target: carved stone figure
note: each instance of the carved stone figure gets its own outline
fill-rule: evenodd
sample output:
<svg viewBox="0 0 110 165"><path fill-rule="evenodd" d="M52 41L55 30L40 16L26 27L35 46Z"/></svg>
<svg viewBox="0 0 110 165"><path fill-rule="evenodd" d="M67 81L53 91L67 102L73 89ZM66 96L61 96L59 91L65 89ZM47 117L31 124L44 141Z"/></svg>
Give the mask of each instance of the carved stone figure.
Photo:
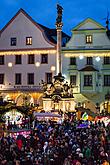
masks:
<svg viewBox="0 0 110 165"><path fill-rule="evenodd" d="M62 21L62 13L63 9L58 3L57 5L57 14L56 23L61 23Z"/></svg>

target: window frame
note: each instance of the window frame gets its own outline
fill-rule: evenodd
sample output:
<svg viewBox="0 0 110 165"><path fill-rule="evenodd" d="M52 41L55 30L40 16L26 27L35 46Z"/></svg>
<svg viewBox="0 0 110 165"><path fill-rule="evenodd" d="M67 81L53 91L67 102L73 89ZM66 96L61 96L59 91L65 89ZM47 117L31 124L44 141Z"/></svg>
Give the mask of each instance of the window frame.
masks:
<svg viewBox="0 0 110 165"><path fill-rule="evenodd" d="M76 65L76 57L70 57L70 65Z"/></svg>
<svg viewBox="0 0 110 165"><path fill-rule="evenodd" d="M86 63L88 64L86 65L93 65L93 57L88 57L85 59L87 59Z"/></svg>
<svg viewBox="0 0 110 165"><path fill-rule="evenodd" d="M104 86L110 86L110 75L104 75L103 78L103 82Z"/></svg>
<svg viewBox="0 0 110 165"><path fill-rule="evenodd" d="M76 87L77 77L76 75L75 75L70 75L70 84L75 85Z"/></svg>
<svg viewBox="0 0 110 165"><path fill-rule="evenodd" d="M87 36L86 34L85 41L86 39L86 44L92 44L93 42L93 35L89 34Z"/></svg>
<svg viewBox="0 0 110 165"><path fill-rule="evenodd" d="M51 84L52 82L52 72L46 72L45 75L45 79L47 84ZM48 76L49 74L50 76L51 77ZM50 79L50 80L49 81L49 79Z"/></svg>
<svg viewBox="0 0 110 165"><path fill-rule="evenodd" d="M0 85L3 85L4 83L5 74L4 73L0 73L0 76L2 75L4 77L0 77L0 81ZM1 82L1 80L2 80L2 81Z"/></svg>
<svg viewBox="0 0 110 165"><path fill-rule="evenodd" d="M35 64L35 55L33 54L28 54L28 64Z"/></svg>
<svg viewBox="0 0 110 165"><path fill-rule="evenodd" d="M106 56L103 58L103 64L105 65L109 65L110 63L110 57Z"/></svg>
<svg viewBox="0 0 110 165"><path fill-rule="evenodd" d="M0 61L0 65L4 65L5 63L5 56L4 55L0 55L1 60Z"/></svg>
<svg viewBox="0 0 110 165"><path fill-rule="evenodd" d="M27 84L30 85L34 85L34 73L27 73ZM32 77L31 78L31 76L32 76ZM30 77L30 78L29 79L29 77Z"/></svg>
<svg viewBox="0 0 110 165"><path fill-rule="evenodd" d="M48 64L48 54L44 53L46 54L41 54L41 64ZM43 58L43 56L44 56L44 57ZM44 61L44 59L45 59L45 60Z"/></svg>
<svg viewBox="0 0 110 165"><path fill-rule="evenodd" d="M84 86L93 86L93 77L90 73L89 75L84 75ZM90 78L91 78L91 79L90 80Z"/></svg>
<svg viewBox="0 0 110 165"><path fill-rule="evenodd" d="M32 36L28 36L30 37L26 37L26 45L32 45Z"/></svg>
<svg viewBox="0 0 110 165"><path fill-rule="evenodd" d="M17 38L15 37L11 37L10 40L10 46L16 46L17 44Z"/></svg>
<svg viewBox="0 0 110 165"><path fill-rule="evenodd" d="M21 73L15 73L15 85L21 85L22 84L22 74ZM17 82L17 76L19 77ZM18 75L20 75L18 76ZM20 77L19 76L20 76ZM19 79L20 78L20 79Z"/></svg>
<svg viewBox="0 0 110 165"><path fill-rule="evenodd" d="M17 65L22 64L22 55L15 55L15 64Z"/></svg>

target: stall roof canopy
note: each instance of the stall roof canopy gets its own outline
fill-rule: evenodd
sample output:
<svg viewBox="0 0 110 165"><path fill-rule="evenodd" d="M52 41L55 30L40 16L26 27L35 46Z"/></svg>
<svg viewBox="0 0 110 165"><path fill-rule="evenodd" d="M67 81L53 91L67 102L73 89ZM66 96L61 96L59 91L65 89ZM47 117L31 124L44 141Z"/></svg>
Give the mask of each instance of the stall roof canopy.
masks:
<svg viewBox="0 0 110 165"><path fill-rule="evenodd" d="M37 118L42 117L40 118L47 117L54 117L61 118L61 115L48 112L44 113L40 113L34 112L34 117L39 117Z"/></svg>

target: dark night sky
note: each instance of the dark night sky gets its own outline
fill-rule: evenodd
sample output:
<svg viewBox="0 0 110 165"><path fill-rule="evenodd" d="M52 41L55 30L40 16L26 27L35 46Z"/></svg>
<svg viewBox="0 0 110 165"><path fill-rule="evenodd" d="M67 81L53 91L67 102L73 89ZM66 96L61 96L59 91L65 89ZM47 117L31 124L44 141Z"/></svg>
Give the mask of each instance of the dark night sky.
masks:
<svg viewBox="0 0 110 165"><path fill-rule="evenodd" d="M51 28L55 28L56 12L56 6L57 2L60 2L60 6L61 4L64 9L63 14L63 24L64 22L63 30L69 34L72 28L85 19L89 17L94 19L100 23L105 26L105 21L104 19L107 15L107 9L110 13L110 0L58 0L60 1L56 0L0 0L0 29L2 29L5 24L13 17L20 8L23 8L35 21Z"/></svg>

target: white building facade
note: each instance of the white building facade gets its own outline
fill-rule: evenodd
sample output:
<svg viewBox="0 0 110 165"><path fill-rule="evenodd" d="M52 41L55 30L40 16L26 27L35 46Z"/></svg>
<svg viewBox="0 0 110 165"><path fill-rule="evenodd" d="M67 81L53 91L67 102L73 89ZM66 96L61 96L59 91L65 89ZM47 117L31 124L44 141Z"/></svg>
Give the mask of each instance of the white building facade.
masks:
<svg viewBox="0 0 110 165"><path fill-rule="evenodd" d="M22 105L24 100L23 99L25 95L29 102L31 101L33 103L38 103L39 99L42 95L42 94L39 83L42 80L46 81L47 83L51 82L52 78L55 74L56 64L56 46L55 42L51 41L53 39L49 39L46 35L45 30L49 29L37 23L23 10L21 8L18 12L1 31L0 36L0 87L1 97L2 95L5 100L14 100L17 104Z"/></svg>
<svg viewBox="0 0 110 165"><path fill-rule="evenodd" d="M73 91L76 102L85 108L88 108L96 112L97 110L97 105L100 110L107 109L105 110L109 111L109 100L105 100L108 93L108 97L109 99L110 78L110 40L108 36L107 35L107 29L92 19L88 18L76 26L72 31L72 36L68 43L67 42L66 47L62 48L63 59L62 64L63 62L63 73L66 77L67 81L73 84Z"/></svg>

